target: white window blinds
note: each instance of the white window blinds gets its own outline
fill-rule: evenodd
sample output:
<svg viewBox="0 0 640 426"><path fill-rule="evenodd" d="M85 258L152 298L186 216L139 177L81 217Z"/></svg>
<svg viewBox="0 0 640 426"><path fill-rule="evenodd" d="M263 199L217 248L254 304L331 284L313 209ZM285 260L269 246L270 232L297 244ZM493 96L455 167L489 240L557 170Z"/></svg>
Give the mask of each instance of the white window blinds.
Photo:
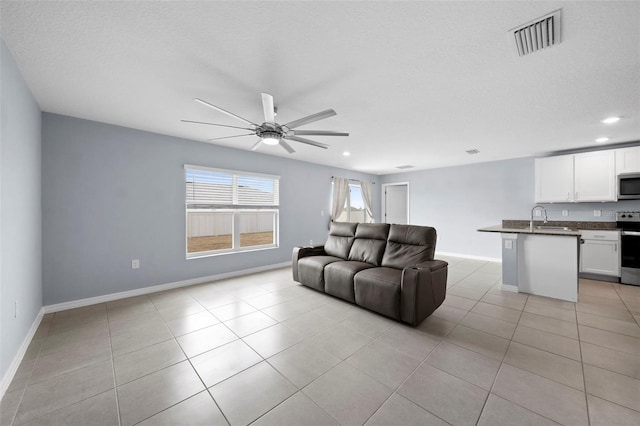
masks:
<svg viewBox="0 0 640 426"><path fill-rule="evenodd" d="M189 207L206 206L228 206L275 207L279 206L279 176L201 167L197 166L185 165L186 203Z"/></svg>

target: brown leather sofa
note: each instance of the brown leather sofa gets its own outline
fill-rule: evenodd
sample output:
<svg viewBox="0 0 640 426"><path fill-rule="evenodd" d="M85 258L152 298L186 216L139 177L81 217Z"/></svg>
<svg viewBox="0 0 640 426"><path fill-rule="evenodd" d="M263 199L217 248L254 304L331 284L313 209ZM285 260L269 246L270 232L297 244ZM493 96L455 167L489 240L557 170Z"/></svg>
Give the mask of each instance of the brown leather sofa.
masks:
<svg viewBox="0 0 640 426"><path fill-rule="evenodd" d="M415 326L437 309L445 299L448 265L446 261L434 260L436 233L435 228L415 225L335 223L331 224L329 235L324 246L294 248L292 263L294 280L304 285L351 302L378 313Z"/></svg>

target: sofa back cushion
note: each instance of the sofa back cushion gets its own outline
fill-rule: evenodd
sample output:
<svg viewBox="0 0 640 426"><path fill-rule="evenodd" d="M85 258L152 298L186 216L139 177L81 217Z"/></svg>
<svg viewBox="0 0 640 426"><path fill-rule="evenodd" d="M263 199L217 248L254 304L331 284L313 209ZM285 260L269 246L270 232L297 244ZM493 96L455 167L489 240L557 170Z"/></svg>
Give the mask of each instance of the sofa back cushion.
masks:
<svg viewBox="0 0 640 426"><path fill-rule="evenodd" d="M344 259L348 259L349 253L353 243L357 224L356 223L332 222L330 228L329 235L324 246L325 253L328 255L338 257Z"/></svg>
<svg viewBox="0 0 640 426"><path fill-rule="evenodd" d="M376 266L380 266L385 247L390 225L382 223L376 224L366 224L362 223L357 226L355 234L355 239L351 248L348 259L351 261L357 261L369 263Z"/></svg>
<svg viewBox="0 0 640 426"><path fill-rule="evenodd" d="M394 224L390 226L389 234L381 264L382 266L400 269L412 266L423 261L433 260L435 250L436 238L436 230L431 227L408 225L396 225Z"/></svg>

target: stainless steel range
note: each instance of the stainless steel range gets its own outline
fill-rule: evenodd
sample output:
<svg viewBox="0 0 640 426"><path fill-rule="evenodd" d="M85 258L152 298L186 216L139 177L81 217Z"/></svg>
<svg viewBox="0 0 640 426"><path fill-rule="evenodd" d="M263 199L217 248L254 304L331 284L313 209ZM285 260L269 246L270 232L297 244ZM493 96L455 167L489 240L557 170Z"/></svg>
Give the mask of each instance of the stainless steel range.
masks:
<svg viewBox="0 0 640 426"><path fill-rule="evenodd" d="M617 212L616 218L617 220L617 227L621 229L621 282L625 284L640 285L640 211L624 211L622 212Z"/></svg>

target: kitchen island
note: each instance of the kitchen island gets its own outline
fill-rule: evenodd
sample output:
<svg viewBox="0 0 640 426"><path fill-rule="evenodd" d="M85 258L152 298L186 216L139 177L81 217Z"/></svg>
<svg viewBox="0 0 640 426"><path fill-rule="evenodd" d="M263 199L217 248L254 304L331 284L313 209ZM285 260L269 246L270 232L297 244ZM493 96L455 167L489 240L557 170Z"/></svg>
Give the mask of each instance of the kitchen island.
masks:
<svg viewBox="0 0 640 426"><path fill-rule="evenodd" d="M566 227L558 226L534 227L533 231L528 227L512 227L502 225L479 229L482 232L496 232L501 234L502 240L502 288L506 290L544 296L573 302L577 302L579 265L580 231Z"/></svg>

